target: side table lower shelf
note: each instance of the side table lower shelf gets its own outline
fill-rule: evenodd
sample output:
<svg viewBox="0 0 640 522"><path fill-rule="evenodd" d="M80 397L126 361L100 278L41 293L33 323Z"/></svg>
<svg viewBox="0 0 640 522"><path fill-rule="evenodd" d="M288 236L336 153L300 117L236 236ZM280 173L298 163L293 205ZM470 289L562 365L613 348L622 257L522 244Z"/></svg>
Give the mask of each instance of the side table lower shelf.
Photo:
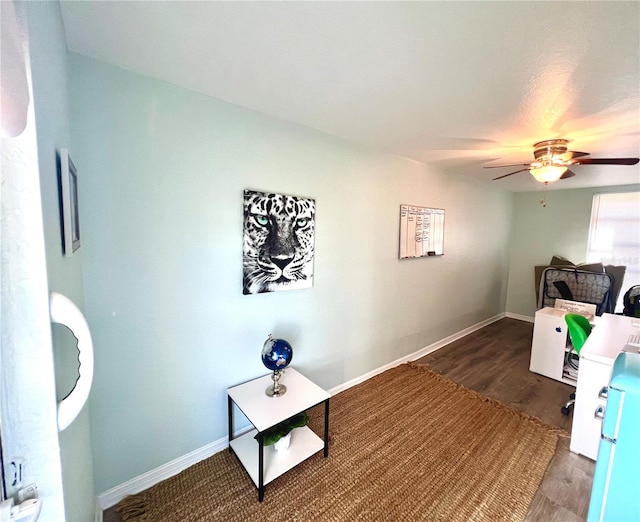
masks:
<svg viewBox="0 0 640 522"><path fill-rule="evenodd" d="M272 445L264 447L264 474L263 485L267 484L324 448L324 441L306 426L294 429L291 433L291 440L289 448L283 451L276 451ZM257 434L257 430L253 429L230 442L230 446L248 473L255 485L259 488L259 446L257 440L253 438Z"/></svg>

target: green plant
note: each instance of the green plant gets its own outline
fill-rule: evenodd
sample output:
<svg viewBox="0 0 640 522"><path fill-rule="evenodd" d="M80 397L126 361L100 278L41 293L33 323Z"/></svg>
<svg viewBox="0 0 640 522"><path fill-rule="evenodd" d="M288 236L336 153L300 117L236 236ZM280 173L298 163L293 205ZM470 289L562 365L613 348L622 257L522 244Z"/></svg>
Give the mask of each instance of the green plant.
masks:
<svg viewBox="0 0 640 522"><path fill-rule="evenodd" d="M302 412L262 432L264 446L273 445L288 434L295 428L306 426L309 420L309 416L306 412ZM257 434L253 437L257 440L261 434Z"/></svg>

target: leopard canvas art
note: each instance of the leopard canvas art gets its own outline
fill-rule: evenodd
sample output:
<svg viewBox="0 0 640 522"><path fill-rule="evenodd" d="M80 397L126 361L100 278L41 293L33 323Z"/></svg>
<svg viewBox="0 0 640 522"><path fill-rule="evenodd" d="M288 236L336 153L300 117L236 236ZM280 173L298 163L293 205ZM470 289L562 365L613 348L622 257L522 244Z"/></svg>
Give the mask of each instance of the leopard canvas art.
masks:
<svg viewBox="0 0 640 522"><path fill-rule="evenodd" d="M315 199L245 190L244 195L243 291L245 295L294 289L309 288L313 286L314 241L315 221Z"/></svg>

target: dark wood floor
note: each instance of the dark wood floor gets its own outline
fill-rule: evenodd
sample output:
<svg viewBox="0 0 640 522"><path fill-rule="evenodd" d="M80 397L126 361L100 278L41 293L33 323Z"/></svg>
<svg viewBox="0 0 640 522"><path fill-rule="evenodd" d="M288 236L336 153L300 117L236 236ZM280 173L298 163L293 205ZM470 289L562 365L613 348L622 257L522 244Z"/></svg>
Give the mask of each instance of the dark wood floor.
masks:
<svg viewBox="0 0 640 522"><path fill-rule="evenodd" d="M574 388L567 385L528 371L533 328L533 324L513 319L502 319L416 361L427 365L433 370L456 382L521 411L537 417L545 422L559 427L570 433L572 417L564 417L559 411ZM586 519L595 463L585 457L569 452L569 437L561 437L556 454L552 460L527 516L528 521L553 521L572 522Z"/></svg>
<svg viewBox="0 0 640 522"><path fill-rule="evenodd" d="M456 382L523 412L537 417L545 422L563 428L569 435L571 427L571 417L562 416L560 409L573 389L567 385L532 373L528 371L533 324L513 319L502 319L416 361L428 365L433 370ZM595 463L587 458L570 453L568 437L561 437L556 454L552 460L527 516L527 521L562 522L572 522L586 519ZM120 518L113 508L104 512L103 522L121 522Z"/></svg>

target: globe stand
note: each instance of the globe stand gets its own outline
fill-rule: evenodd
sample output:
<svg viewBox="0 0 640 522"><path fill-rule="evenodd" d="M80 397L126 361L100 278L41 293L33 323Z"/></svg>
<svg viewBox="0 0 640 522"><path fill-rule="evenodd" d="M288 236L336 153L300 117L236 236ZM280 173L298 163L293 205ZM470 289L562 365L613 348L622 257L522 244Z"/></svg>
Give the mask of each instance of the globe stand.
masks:
<svg viewBox="0 0 640 522"><path fill-rule="evenodd" d="M279 380L283 372L279 370L275 370L271 377L274 383L265 390L266 395L270 397L279 397L285 394L287 390L286 386L279 383Z"/></svg>

